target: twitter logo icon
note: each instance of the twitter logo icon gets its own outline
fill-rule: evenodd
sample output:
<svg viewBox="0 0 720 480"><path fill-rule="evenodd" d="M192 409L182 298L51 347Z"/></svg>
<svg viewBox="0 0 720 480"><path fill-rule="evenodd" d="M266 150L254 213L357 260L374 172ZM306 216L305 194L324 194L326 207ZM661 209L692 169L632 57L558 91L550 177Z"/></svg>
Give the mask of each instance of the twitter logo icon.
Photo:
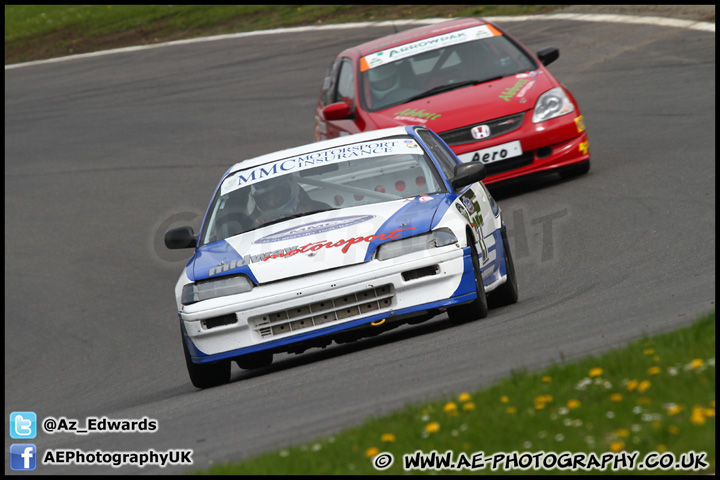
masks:
<svg viewBox="0 0 720 480"><path fill-rule="evenodd" d="M35 412L12 412L10 415L10 437L16 439L32 439L36 437L37 431L37 418Z"/></svg>

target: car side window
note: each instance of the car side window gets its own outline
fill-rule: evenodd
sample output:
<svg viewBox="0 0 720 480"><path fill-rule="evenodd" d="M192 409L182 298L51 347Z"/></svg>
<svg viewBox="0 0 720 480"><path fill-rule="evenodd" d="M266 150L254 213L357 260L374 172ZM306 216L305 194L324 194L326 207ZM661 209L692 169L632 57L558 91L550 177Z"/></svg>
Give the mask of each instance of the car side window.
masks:
<svg viewBox="0 0 720 480"><path fill-rule="evenodd" d="M321 94L322 104L325 106L334 102L337 71L341 63L341 59L335 59L328 68L326 76L324 80Z"/></svg>
<svg viewBox="0 0 720 480"><path fill-rule="evenodd" d="M343 101L349 104L354 103L355 97L353 68L351 63L348 59L344 59L340 66L340 71L338 76L337 89L337 95L334 101Z"/></svg>
<svg viewBox="0 0 720 480"><path fill-rule="evenodd" d="M454 176L454 168L457 162L452 159L430 131L424 130L417 130L417 132L420 137L425 143L436 158L446 177L450 181Z"/></svg>

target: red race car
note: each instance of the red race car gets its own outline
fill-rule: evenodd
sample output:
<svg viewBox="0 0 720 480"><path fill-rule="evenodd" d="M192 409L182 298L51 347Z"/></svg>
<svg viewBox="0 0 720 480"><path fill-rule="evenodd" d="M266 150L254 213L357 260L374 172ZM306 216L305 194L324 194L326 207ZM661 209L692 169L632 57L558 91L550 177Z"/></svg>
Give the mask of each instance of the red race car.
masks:
<svg viewBox="0 0 720 480"><path fill-rule="evenodd" d="M479 18L462 18L406 31L378 39L343 51L333 61L324 80L315 112L315 141L400 125L421 124L435 131L463 162L480 161L486 165L488 176L483 182L491 183L541 171L556 171L565 177L587 173L590 167L589 143L580 109L572 94L545 68L559 57L559 50L551 46L534 54L498 26Z"/></svg>

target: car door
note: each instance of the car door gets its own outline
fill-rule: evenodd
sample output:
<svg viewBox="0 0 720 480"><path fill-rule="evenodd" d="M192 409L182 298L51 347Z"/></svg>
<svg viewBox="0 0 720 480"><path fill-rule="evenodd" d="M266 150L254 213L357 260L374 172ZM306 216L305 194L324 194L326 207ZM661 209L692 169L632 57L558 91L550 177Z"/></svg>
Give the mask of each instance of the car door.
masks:
<svg viewBox="0 0 720 480"><path fill-rule="evenodd" d="M463 190L461 195L455 200L456 208L464 210L466 216L469 220L478 244L478 252L481 256L481 268L485 268L491 260L488 247L488 242L494 242L492 235L494 231L494 214L491 202L491 198L482 184L478 182L471 185ZM423 140L437 159L446 177L451 181L454 168L460 162L454 154L435 133L429 130L418 130L418 134Z"/></svg>

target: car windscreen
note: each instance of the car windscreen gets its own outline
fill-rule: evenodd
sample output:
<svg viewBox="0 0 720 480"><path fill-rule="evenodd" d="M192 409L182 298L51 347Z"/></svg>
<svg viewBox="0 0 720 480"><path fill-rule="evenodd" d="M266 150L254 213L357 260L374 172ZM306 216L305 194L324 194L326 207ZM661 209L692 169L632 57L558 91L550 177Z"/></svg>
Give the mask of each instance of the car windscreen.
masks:
<svg viewBox="0 0 720 480"><path fill-rule="evenodd" d="M427 96L512 75L537 69L537 62L500 31L488 24L449 33L369 54L360 59L359 91L363 108L371 113Z"/></svg>
<svg viewBox="0 0 720 480"><path fill-rule="evenodd" d="M337 147L282 159L231 173L222 182L207 214L201 235L200 246L297 217L329 210L347 209L407 198L446 192L446 188L435 166L418 142L410 136L399 136Z"/></svg>

